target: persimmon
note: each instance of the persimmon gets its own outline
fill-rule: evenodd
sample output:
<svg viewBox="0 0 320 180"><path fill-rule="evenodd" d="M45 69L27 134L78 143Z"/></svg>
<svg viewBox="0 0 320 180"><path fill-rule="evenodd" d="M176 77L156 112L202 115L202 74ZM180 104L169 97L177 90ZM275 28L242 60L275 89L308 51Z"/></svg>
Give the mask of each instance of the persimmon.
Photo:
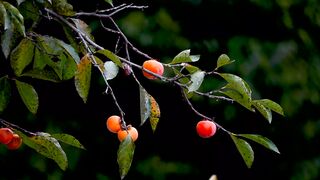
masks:
<svg viewBox="0 0 320 180"><path fill-rule="evenodd" d="M216 132L216 124L214 122L207 120L202 120L198 122L196 126L196 130L199 136L203 138L208 138L213 136Z"/></svg>
<svg viewBox="0 0 320 180"><path fill-rule="evenodd" d="M13 134L13 137L11 141L7 144L6 145L8 149L13 150L19 149L22 143L22 141L21 137L17 134Z"/></svg>
<svg viewBox="0 0 320 180"><path fill-rule="evenodd" d="M0 143L7 144L12 140L13 136L13 131L9 128L0 128Z"/></svg>
<svg viewBox="0 0 320 180"><path fill-rule="evenodd" d="M113 133L116 133L121 130L121 118L119 116L115 115L114 115L112 116L111 116L107 119L106 124L108 130Z"/></svg>
<svg viewBox="0 0 320 180"><path fill-rule="evenodd" d="M126 138L129 133L134 143L137 140L138 136L138 132L136 128L130 125L127 128L127 130L123 129L123 130L118 131L118 133L117 133L119 141L121 142Z"/></svg>
<svg viewBox="0 0 320 180"><path fill-rule="evenodd" d="M158 62L157 60L151 59L152 60L148 60L144 62L142 66L143 68L148 70L152 72L161 76L162 76L164 71L164 67L163 67L162 63ZM147 78L153 80L151 79L155 79L157 78L153 75L145 71L143 71L143 75Z"/></svg>

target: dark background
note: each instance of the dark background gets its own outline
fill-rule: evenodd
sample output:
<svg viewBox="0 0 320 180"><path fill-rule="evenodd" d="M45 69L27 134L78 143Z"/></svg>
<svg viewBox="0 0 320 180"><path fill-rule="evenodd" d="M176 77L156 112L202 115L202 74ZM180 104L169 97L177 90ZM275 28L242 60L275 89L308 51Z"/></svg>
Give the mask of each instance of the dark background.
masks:
<svg viewBox="0 0 320 180"><path fill-rule="evenodd" d="M177 54L184 49L191 49L192 54L201 54L201 60L195 64L204 70L212 70L219 55L225 53L237 61L222 70L239 75L249 83L253 90L254 99L267 98L278 102L284 109L286 118L275 114L271 125L258 113L252 113L236 103L218 102L201 97L192 98L195 107L204 114L216 117L217 122L234 133L251 133L260 134L269 138L277 145L281 153L279 155L258 145L251 143L255 153L255 160L251 169L247 168L231 139L226 133L220 131L211 139L202 139L197 136L194 125L201 119L191 111L183 99L177 87L157 81L149 81L141 75L140 70L134 69L139 79L147 90L157 101L161 109L161 117L157 131L153 134L148 123L140 127L139 93L138 86L132 77L128 77L121 71L117 78L110 81L120 104L126 114L126 121L139 129L139 137L132 166L126 179L208 179L212 174L216 174L219 180L240 179L276 179L309 180L319 179L320 165L319 140L320 124L319 112L320 96L320 58L319 51L320 5L318 1L310 0L280 0L276 1L260 0L161 0L145 1L141 0L132 2L138 5L146 5L150 7L142 11L129 9L121 12L114 17L131 42L139 49L155 58L167 63ZM51 160L45 158L26 146L16 151L9 151L4 147L0 147L0 179L115 179L119 179L118 166L116 160L117 150L119 143L115 135L108 132L105 126L106 118L118 112L110 96L104 94L105 86L97 70L94 70L88 103L84 104L76 91L72 80L58 84L26 79L35 86L40 98L40 107L36 115L30 114L20 99L17 91L12 95L10 104L1 117L32 131L43 131L51 133L62 132L71 134L78 138L88 150L85 151L63 145L69 160L69 168L64 172ZM113 51L117 39L113 34L103 31L95 19L84 19L91 27L97 43ZM102 1L79 2L74 0L70 2L76 11L92 11L110 7ZM59 24L52 22L44 21L45 28L39 28L42 34L62 36ZM207 91L219 86L219 82L213 78L208 78L200 90ZM138 64L142 64L144 58L132 52L132 60ZM114 1L115 5L131 1Z"/></svg>

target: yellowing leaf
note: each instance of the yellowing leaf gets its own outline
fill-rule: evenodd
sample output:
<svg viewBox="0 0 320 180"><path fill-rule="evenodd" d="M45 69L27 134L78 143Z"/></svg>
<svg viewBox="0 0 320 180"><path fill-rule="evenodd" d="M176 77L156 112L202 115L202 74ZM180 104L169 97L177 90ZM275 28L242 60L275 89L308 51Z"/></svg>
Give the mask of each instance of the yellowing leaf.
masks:
<svg viewBox="0 0 320 180"><path fill-rule="evenodd" d="M130 135L129 135L120 143L117 155L117 161L119 166L119 170L121 179L123 179L127 174L131 166L133 158L135 147L135 145Z"/></svg>
<svg viewBox="0 0 320 180"><path fill-rule="evenodd" d="M75 83L76 89L78 93L85 103L87 102L88 95L89 93L91 78L91 70L92 64L91 66L91 61L88 54L81 59L79 64L77 66L77 70L75 76Z"/></svg>
<svg viewBox="0 0 320 180"><path fill-rule="evenodd" d="M30 84L16 80L15 79L17 89L22 99L22 100L26 106L29 110L31 112L34 114L36 114L39 104L38 96L37 93L34 88Z"/></svg>
<svg viewBox="0 0 320 180"><path fill-rule="evenodd" d="M150 118L150 122L153 132L155 132L157 125L159 121L160 115L160 109L158 104L155 99L151 96L150 97L151 109Z"/></svg>

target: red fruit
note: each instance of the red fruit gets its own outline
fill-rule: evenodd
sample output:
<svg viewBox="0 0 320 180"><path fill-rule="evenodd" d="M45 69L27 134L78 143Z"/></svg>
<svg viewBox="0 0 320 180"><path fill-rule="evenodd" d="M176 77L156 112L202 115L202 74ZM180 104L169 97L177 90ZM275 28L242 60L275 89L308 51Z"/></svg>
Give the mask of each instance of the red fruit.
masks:
<svg viewBox="0 0 320 180"><path fill-rule="evenodd" d="M163 67L162 63L161 63L156 60L150 59L152 60L148 60L144 62L142 66L143 68L148 70L152 72L161 76L162 76L164 71L164 67ZM153 75L145 71L143 71L143 75L147 78L153 80L151 79L155 79L157 78Z"/></svg>
<svg viewBox="0 0 320 180"><path fill-rule="evenodd" d="M13 137L11 141L6 145L8 149L12 150L16 150L16 149L20 148L21 144L22 144L22 140L20 136L17 134L13 134Z"/></svg>
<svg viewBox="0 0 320 180"><path fill-rule="evenodd" d="M216 132L216 124L214 122L207 120L202 120L197 123L196 130L199 136L203 138L208 138L213 136Z"/></svg>
<svg viewBox="0 0 320 180"><path fill-rule="evenodd" d="M13 131L11 129L7 128L0 128L0 143L7 144L12 140L13 136Z"/></svg>

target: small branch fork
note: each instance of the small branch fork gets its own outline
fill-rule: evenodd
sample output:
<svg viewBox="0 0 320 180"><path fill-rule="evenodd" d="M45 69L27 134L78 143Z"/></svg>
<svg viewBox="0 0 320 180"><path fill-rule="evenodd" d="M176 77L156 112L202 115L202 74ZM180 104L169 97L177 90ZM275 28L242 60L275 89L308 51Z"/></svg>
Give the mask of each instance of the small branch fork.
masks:
<svg viewBox="0 0 320 180"><path fill-rule="evenodd" d="M128 69L139 86L141 86L141 84L135 75L131 68L134 67L151 74L156 77L162 81L172 83L177 86L181 88L182 94L187 103L194 112L199 116L205 119L213 121L217 126L217 127L230 134L231 132L227 130L220 125L214 121L214 117L212 118L206 116L197 111L192 104L188 98L186 92L183 90L188 89L188 85L180 83L179 80L182 77L165 77L154 73L150 71L135 63L131 62L130 57L129 49L142 56L147 59L153 59L152 57L136 48L128 39L119 27L112 17L119 12L128 9L138 9L142 10L148 7L146 6L136 6L132 4L127 5L123 4L109 9L103 10L98 10L95 12L80 12L75 14L75 17L86 16L96 17L100 18L100 22L103 28L107 31L113 33L118 34L119 36L116 46L116 52L117 50L118 44L121 39L124 41L126 58L118 56L122 63L129 66L129 69ZM94 66L99 69L100 72L103 77L107 87L107 90L110 94L121 115L122 119L122 127L126 129L126 124L124 120L125 113L122 109L119 104L112 88L109 83L104 71L98 64L94 56L94 50L91 49L91 47L98 50L103 50L104 48L97 44L93 41L83 32L79 29L73 24L69 22L66 18L58 14L51 10L46 8L45 10L48 15L52 16L54 20L58 21L63 23L76 32L79 38L84 45L87 52ZM212 95L217 91L211 91L206 93L198 91L193 91L193 93L213 99L222 100L233 102L233 100L223 96ZM105 26L103 22L104 18L111 22L115 29L112 29ZM211 75L217 73L215 71L211 71L206 73L206 75ZM164 64L166 66L170 66L172 65ZM49 16L48 19L52 19Z"/></svg>

